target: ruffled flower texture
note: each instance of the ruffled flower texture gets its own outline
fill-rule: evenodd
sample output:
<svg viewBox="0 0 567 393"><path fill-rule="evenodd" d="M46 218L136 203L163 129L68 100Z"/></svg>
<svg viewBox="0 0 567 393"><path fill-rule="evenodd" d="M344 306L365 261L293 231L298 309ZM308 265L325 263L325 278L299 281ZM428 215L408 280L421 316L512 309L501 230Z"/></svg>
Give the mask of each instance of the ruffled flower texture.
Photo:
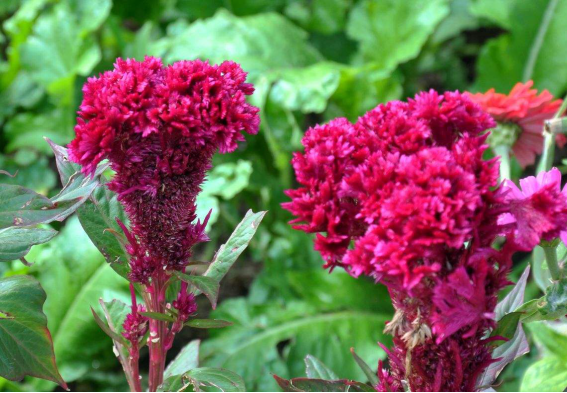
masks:
<svg viewBox="0 0 567 393"><path fill-rule="evenodd" d="M103 73L97 78L90 78L83 88L84 95L75 129L76 137L69 146L71 160L82 165L84 174L92 174L100 160L108 159L116 175L108 185L109 189L116 192L130 220L131 233L127 233L131 258L131 280L146 284L157 270L183 270L191 254L191 247L198 242L207 240L204 230L206 223L196 223L195 201L206 172L210 168L212 156L217 150L223 153L234 151L238 142L244 140L243 133L256 134L259 126L258 108L246 103L246 96L253 93L253 85L245 83L246 74L238 64L228 61L216 66L202 61L181 61L165 67L158 58L146 57L144 61L117 59L114 70Z"/></svg>
<svg viewBox="0 0 567 393"><path fill-rule="evenodd" d="M498 291L510 283L506 278L514 251L531 249L537 241L558 235L566 227L567 199L554 184L527 198L515 197L498 185L499 170L498 159L485 160L481 157L486 149L487 130L495 126L494 120L467 96L456 92L438 93L429 90L405 102L396 101L380 105L352 123L345 119L337 119L307 130L303 140L305 152L295 154L292 162L300 188L286 191L291 201L282 205L296 217L292 222L296 229L316 234L315 247L322 255L328 267L342 267L355 277L367 275L388 287L396 313L385 329L394 336L394 348L389 351L389 373L380 366L378 390L402 391L406 382L411 391L475 391L478 377L493 360L490 347L484 338L487 331L495 326L494 315ZM524 223L531 223L534 216L539 217L528 234L523 237ZM492 248L494 241L499 235L507 239L500 249ZM507 222L500 223L498 218L507 214Z"/></svg>
<svg viewBox="0 0 567 393"><path fill-rule="evenodd" d="M549 91L544 90L538 95L537 89L532 89L533 81L529 81L525 83L517 83L508 95L495 92L493 88L484 93L469 94L470 98L477 103L500 124L513 124L519 126L520 133L512 147L512 151L523 168L534 163L537 155L541 154L543 149L543 132L544 121L553 117L561 105L562 99L555 99ZM566 141L564 135L558 135L556 139L560 146L564 145Z"/></svg>

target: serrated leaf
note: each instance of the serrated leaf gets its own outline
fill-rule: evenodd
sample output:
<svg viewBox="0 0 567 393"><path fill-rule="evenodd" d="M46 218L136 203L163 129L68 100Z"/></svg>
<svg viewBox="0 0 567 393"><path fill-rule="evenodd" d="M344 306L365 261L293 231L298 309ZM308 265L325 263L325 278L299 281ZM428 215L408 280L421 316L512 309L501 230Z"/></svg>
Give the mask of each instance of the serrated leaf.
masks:
<svg viewBox="0 0 567 393"><path fill-rule="evenodd" d="M206 388L214 387L224 392L245 392L246 390L242 378L235 373L229 370L204 367L193 369L183 374L181 380L176 376L166 379L162 385L158 389L158 391L173 392L175 391L180 392L190 391L191 387L195 391L199 392Z"/></svg>
<svg viewBox="0 0 567 393"><path fill-rule="evenodd" d="M31 246L44 243L52 239L57 233L57 231L51 229L37 228L8 228L0 230L0 262L12 261L20 258L26 255L30 251Z"/></svg>
<svg viewBox="0 0 567 393"><path fill-rule="evenodd" d="M211 303L213 309L215 309L217 304L218 295L220 287L219 281L216 279L211 277L190 275L178 272L175 272L175 274L179 279L188 283L196 287L198 291L204 293Z"/></svg>
<svg viewBox="0 0 567 393"><path fill-rule="evenodd" d="M217 252L211 264L203 276L214 278L219 283L234 263L250 242L262 220L266 213L265 211L253 213L250 209L243 219L235 229L225 244L222 245Z"/></svg>
<svg viewBox="0 0 567 393"><path fill-rule="evenodd" d="M29 276L14 276L0 280L0 310L4 316L0 318L0 367L0 376L15 381L20 380L26 375L46 379L57 383L63 387L67 388L57 369L51 336L47 326L47 319L42 309L47 296L37 280Z"/></svg>
<svg viewBox="0 0 567 393"><path fill-rule="evenodd" d="M183 374L199 366L199 354L200 340L193 340L183 348L175 358L169 364L165 370L163 378L165 380L178 375L181 379Z"/></svg>
<svg viewBox="0 0 567 393"><path fill-rule="evenodd" d="M184 326L203 329L221 328L229 326L234 323L228 321L215 319L189 319L184 325Z"/></svg>
<svg viewBox="0 0 567 393"><path fill-rule="evenodd" d="M339 379L337 375L319 359L311 355L307 355L304 360L306 367L306 374L308 378L316 379L329 380L335 380Z"/></svg>
<svg viewBox="0 0 567 393"><path fill-rule="evenodd" d="M399 64L414 58L419 54L422 47L439 22L449 13L448 0L432 0L425 2L418 0L407 0L403 1L391 0L364 0L357 3L350 14L346 31L348 36L360 43L360 50L363 58L378 65L381 69L391 71Z"/></svg>
<svg viewBox="0 0 567 393"><path fill-rule="evenodd" d="M372 371L372 370L364 360L358 356L354 350L354 348L351 348L351 352L354 359L358 365L364 373L368 379L368 380L372 386L376 386L379 382L376 373Z"/></svg>

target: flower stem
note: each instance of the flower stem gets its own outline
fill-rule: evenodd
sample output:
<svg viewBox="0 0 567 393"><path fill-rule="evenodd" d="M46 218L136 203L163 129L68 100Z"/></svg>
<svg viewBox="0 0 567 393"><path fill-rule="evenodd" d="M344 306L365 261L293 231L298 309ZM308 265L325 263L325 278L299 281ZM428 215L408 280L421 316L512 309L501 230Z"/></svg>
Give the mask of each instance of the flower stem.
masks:
<svg viewBox="0 0 567 393"><path fill-rule="evenodd" d="M562 270L558 263L556 250L556 246L547 246L543 245L542 247L544 251L546 260L552 279L556 281L560 280L562 276Z"/></svg>
<svg viewBox="0 0 567 393"><path fill-rule="evenodd" d="M150 357L149 372L149 391L155 392L159 386L163 383L163 377L165 366L166 351L164 345L167 338L167 329L166 322L150 318L149 327L150 334L148 344ZM152 283L150 287L150 301L148 305L151 312L164 313L165 309L165 286L166 278L162 272L152 278Z"/></svg>
<svg viewBox="0 0 567 393"><path fill-rule="evenodd" d="M500 156L500 183L506 179L511 179L510 152L510 147L504 145L493 146L493 150L496 155Z"/></svg>
<svg viewBox="0 0 567 393"><path fill-rule="evenodd" d="M544 171L550 170L553 164L555 145L555 135L544 128L543 133L544 137L544 141L543 152L537 167L537 173ZM563 101L560 107L552 119L557 119L564 113L567 108L567 95L563 100Z"/></svg>
<svg viewBox="0 0 567 393"><path fill-rule="evenodd" d="M139 347L138 342L132 342L131 346L128 350L129 355L128 359L130 364L130 368L131 376L133 387L131 387L132 390L138 392L142 392L139 370ZM130 283L131 300L132 308L132 313L134 316L138 312L138 308L135 291L134 285Z"/></svg>

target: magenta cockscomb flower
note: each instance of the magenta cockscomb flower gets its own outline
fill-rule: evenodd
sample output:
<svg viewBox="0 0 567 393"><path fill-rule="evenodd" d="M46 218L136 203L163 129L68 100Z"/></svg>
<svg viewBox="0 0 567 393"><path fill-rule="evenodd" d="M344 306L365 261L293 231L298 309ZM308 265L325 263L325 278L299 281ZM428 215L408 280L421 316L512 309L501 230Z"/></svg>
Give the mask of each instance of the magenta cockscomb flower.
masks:
<svg viewBox="0 0 567 393"><path fill-rule="evenodd" d="M523 192L508 183L500 188L498 159L483 160L489 130L496 123L465 95L456 92L441 94L431 91L417 95L406 103L397 101L377 106L353 124L343 118L308 130L303 141L306 152L294 155L293 163L300 188L286 192L292 200L282 205L297 217L291 222L297 229L317 234L314 245L330 266L343 266L352 276L367 275L388 286L396 313L384 330L394 336L394 349L388 351L391 371L379 370L380 383L376 390L404 390L406 385L412 391L468 391L475 390L478 377L493 360L491 356L492 348L484 338L495 325L494 316L498 291L510 283L506 278L514 251L531 249L541 240L559 236L567 225L566 209L567 197L561 193L555 172L540 176L539 180L525 180ZM507 239L500 249L493 248L492 244L499 235Z"/></svg>
<svg viewBox="0 0 567 393"><path fill-rule="evenodd" d="M116 174L107 187L116 192L130 220L131 233L127 233L131 257L131 279L145 284L159 269L182 270L188 261L193 244L207 240L204 230L206 222L195 224L196 216L195 200L214 152L231 152L243 138L242 132L256 134L259 124L258 109L246 103L245 98L253 92L253 86L245 82L246 74L238 64L229 61L215 66L202 61L181 61L165 67L159 59L148 57L143 61L117 59L114 70L102 74L97 78L90 78L83 88L84 98L80 108L75 140L70 143L70 159L84 166L82 171L90 175L101 160L108 158Z"/></svg>
<svg viewBox="0 0 567 393"><path fill-rule="evenodd" d="M127 314L126 318L123 324L123 330L122 335L128 340L133 343L137 344L140 339L147 333L148 329L149 322L149 318L142 315L139 313L146 312L145 306L141 304L138 304L135 311Z"/></svg>

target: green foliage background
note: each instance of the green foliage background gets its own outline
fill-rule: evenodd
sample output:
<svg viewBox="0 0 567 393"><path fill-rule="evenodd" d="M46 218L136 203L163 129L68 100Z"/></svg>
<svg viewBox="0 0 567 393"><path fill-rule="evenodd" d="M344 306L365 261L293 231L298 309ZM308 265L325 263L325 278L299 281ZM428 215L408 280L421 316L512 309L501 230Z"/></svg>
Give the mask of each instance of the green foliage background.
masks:
<svg viewBox="0 0 567 393"><path fill-rule="evenodd" d="M293 152L301 149L300 141L306 127L343 115L353 120L379 103L412 95L424 89L481 91L493 87L505 93L518 81L534 79L536 87L561 96L567 91L567 0L72 0L0 0L0 168L17 174L16 178L2 177L2 182L17 183L51 196L59 189L52 153L42 136L63 145L72 139L76 112L85 78L111 68L116 57L160 56L167 62L201 57L215 63L228 59L240 62L257 88L251 101L261 108L262 130L233 154L215 157L215 166L199 202L201 216L213 207L212 241L199 252L207 260L226 238L248 208L269 211L249 249L224 282L215 317L235 321L233 327L212 331L201 346L201 365L229 368L244 376L248 390L276 390L271 372L287 378L304 375L303 359L309 352L320 359L343 378L365 379L348 352L351 346L373 367L384 355L375 342L390 342L381 332L392 311L386 290L363 278L355 280L343 272L325 273L308 235L293 231L287 223L291 216L280 208L284 190L294 185L290 161ZM93 322L89 307L96 307L99 299L125 298L127 283L108 266L73 217L54 241L33 248L27 259L35 264L29 268L18 262L0 265L2 275L31 274L38 278L48 295L45 307L61 373L74 390L123 390L127 388L109 341ZM534 343L532 352L504 372L499 390L563 390L567 384L567 358L555 348L567 345L565 330L535 324L529 339ZM53 390L55 384L30 378L18 384L0 380L3 390ZM180 336L171 355L191 339L203 335L191 330ZM537 297L541 289L532 282L527 296ZM521 272L527 261L520 261L515 272ZM545 288L541 270L535 276Z"/></svg>

